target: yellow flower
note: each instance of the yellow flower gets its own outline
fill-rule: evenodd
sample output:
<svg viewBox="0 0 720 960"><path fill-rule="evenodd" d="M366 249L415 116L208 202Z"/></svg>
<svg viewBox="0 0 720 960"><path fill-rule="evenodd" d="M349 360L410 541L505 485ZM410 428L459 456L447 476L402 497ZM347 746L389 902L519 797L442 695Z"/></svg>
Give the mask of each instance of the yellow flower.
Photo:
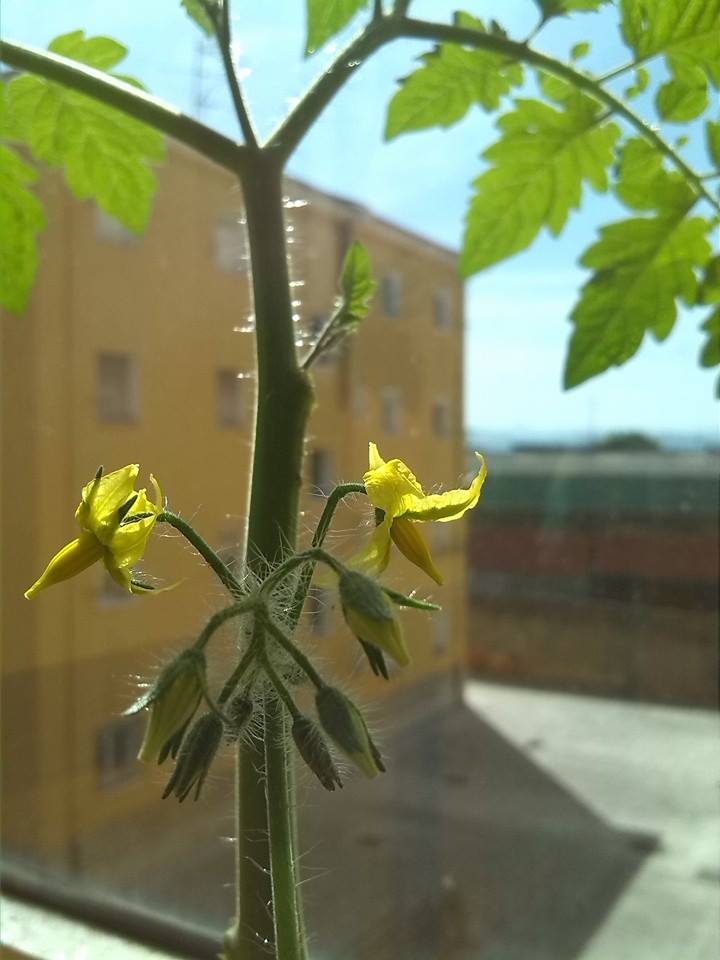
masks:
<svg viewBox="0 0 720 960"><path fill-rule="evenodd" d="M371 442L369 446L369 469L362 478L369 498L381 517L367 545L351 562L367 572L380 573L388 566L392 541L408 559L422 569L441 586L443 578L433 561L427 544L419 528L419 523L431 521L445 522L457 519L477 504L487 472L483 457L476 452L481 467L468 489L457 489L438 494L426 495L416 478L404 462L398 459L385 462L381 457L375 444Z"/></svg>
<svg viewBox="0 0 720 960"><path fill-rule="evenodd" d="M139 470L138 464L132 464L104 476L100 469L95 478L82 488L82 498L75 515L81 531L80 536L64 547L52 558L43 574L25 593L25 597L30 598L43 589L76 575L100 559L114 580L131 593L148 592L151 588L133 580L130 568L141 559L158 514L163 510L163 497L155 477L150 476L156 498L155 504L149 500L145 488L135 493L134 486Z"/></svg>

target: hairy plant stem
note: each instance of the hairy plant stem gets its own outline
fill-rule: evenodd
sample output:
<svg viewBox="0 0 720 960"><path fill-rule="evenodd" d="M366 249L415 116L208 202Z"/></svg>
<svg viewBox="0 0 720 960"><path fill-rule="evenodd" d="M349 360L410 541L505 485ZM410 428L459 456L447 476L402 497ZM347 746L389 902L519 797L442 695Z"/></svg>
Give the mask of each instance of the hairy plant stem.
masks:
<svg viewBox="0 0 720 960"><path fill-rule="evenodd" d="M241 172L252 266L256 339L258 392L249 517L247 565L261 578L295 546L305 430L313 396L310 380L297 364L285 238L281 160L272 150L253 152ZM237 766L237 836L236 919L224 942L227 960L267 960L267 943L274 943L278 960L303 960L302 919L297 887L292 784L288 771L287 736L285 716L274 697L264 702L264 748L240 743ZM256 630L264 629L258 618Z"/></svg>

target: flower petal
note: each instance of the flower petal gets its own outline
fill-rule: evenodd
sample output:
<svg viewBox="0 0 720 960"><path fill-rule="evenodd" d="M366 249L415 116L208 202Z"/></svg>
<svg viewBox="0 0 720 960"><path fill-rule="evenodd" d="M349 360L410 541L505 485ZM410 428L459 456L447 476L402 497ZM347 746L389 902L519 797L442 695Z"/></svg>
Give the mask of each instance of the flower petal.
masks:
<svg viewBox="0 0 720 960"><path fill-rule="evenodd" d="M83 532L80 537L63 547L50 561L42 575L25 593L25 597L29 599L42 590L57 583L67 579L79 573L100 559L103 554L103 547L91 533Z"/></svg>
<svg viewBox="0 0 720 960"><path fill-rule="evenodd" d="M83 488L81 502L76 511L76 518L82 529L90 531L103 543L107 543L117 525L118 519L118 511L134 493L134 486L139 470L138 464L132 464L93 480Z"/></svg>
<svg viewBox="0 0 720 960"><path fill-rule="evenodd" d="M390 530L393 519L387 514L382 522L376 526L365 547L348 561L348 565L353 568L365 573L379 574L385 570L389 562L391 545L391 539Z"/></svg>
<svg viewBox="0 0 720 960"><path fill-rule="evenodd" d="M443 585L443 578L433 561L427 544L416 522L402 517L394 519L390 531L392 539L406 558L425 572L439 585Z"/></svg>
<svg viewBox="0 0 720 960"><path fill-rule="evenodd" d="M476 453L480 463L479 471L468 489L457 489L438 494L429 495L416 500L402 515L409 520L430 521L447 521L460 518L468 510L475 506L478 502L487 473L487 469L484 459L480 454Z"/></svg>
<svg viewBox="0 0 720 960"><path fill-rule="evenodd" d="M130 516L137 514L150 513L151 515L135 521L119 524L112 534L107 545L113 556L115 565L123 568L131 566L140 560L146 548L148 539L156 522L156 505L151 503L148 499L144 489L139 492L138 497L133 506Z"/></svg>
<svg viewBox="0 0 720 960"><path fill-rule="evenodd" d="M375 470L385 465L385 462L380 455L377 446L374 442L369 442L369 470Z"/></svg>
<svg viewBox="0 0 720 960"><path fill-rule="evenodd" d="M393 459L379 467L369 470L363 478L368 498L375 507L381 509L392 518L406 513L416 502L424 497L424 491L414 475L400 459Z"/></svg>

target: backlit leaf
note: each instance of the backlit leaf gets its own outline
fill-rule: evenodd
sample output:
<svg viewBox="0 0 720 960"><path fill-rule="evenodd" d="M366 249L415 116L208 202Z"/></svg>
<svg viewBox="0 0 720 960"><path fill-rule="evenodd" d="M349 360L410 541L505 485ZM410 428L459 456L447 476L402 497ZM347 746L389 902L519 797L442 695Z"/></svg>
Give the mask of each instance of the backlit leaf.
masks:
<svg viewBox="0 0 720 960"><path fill-rule="evenodd" d="M544 19L546 20L554 17L566 15L576 12L592 12L596 11L605 3L610 2L610 0L535 0L536 5L538 6Z"/></svg>
<svg viewBox="0 0 720 960"><path fill-rule="evenodd" d="M522 84L523 72L520 64L492 52L469 48L455 44L443 44L419 58L423 65L403 80L389 105L385 133L388 140L402 133L434 126L447 127L459 121L473 105L478 105L487 111L497 109L503 96L509 92L512 86ZM456 24L485 32L482 23L467 14L458 14Z"/></svg>
<svg viewBox="0 0 720 960"><path fill-rule="evenodd" d="M204 4L199 0L181 0L181 3L187 13L207 36L212 36L216 33L213 21L207 10L207 6L219 10L220 6L220 0L209 0Z"/></svg>
<svg viewBox="0 0 720 960"><path fill-rule="evenodd" d="M636 353L646 333L651 332L657 340L662 340L670 333L677 317L677 298L683 298L689 305L695 302L697 291L697 269L707 262L711 249L707 237L710 224L702 218L687 218L687 207L663 211L655 217L629 219L601 228L599 240L580 258L583 265L595 270L594 276L583 286L580 298L570 318L575 328L571 338L564 378L566 388L575 386L613 366L621 365Z"/></svg>
<svg viewBox="0 0 720 960"><path fill-rule="evenodd" d="M657 93L655 102L658 113L664 120L674 122L686 122L696 118L705 111L709 102L707 77L703 70L694 64L681 64L675 66L673 78L661 86Z"/></svg>
<svg viewBox="0 0 720 960"><path fill-rule="evenodd" d="M93 198L105 210L130 230L141 232L146 224L157 183L151 165L161 161L164 155L163 138L155 129L91 98L35 75L22 75L7 83L7 120L4 131L8 137L26 142L36 157L52 166L62 167L69 187L79 199ZM107 38L85 38L80 30L56 39L50 46L55 52L72 55L91 65L118 63L125 56L125 47Z"/></svg>
<svg viewBox="0 0 720 960"><path fill-rule="evenodd" d="M720 307L716 307L700 328L707 333L707 338L702 350L700 357L700 365L704 367L712 367L720 364Z"/></svg>
<svg viewBox="0 0 720 960"><path fill-rule="evenodd" d="M608 187L607 169L613 158L613 147L620 133L617 124L602 119L602 109L593 99L576 93L561 110L536 100L520 100L513 111L502 116L498 122L502 137L482 154L493 165L474 182L475 191L467 215L460 269L466 277L527 247L545 225L555 236L562 230L570 210L579 207L585 182L601 192Z"/></svg>
<svg viewBox="0 0 720 960"><path fill-rule="evenodd" d="M713 163L716 168L720 169L720 122L710 121L706 121L706 141L708 152Z"/></svg>
<svg viewBox="0 0 720 960"><path fill-rule="evenodd" d="M614 190L619 199L634 210L669 210L687 208L694 198L694 193L681 174L664 170L662 155L642 138L631 138L624 143L621 150Z"/></svg>
<svg viewBox="0 0 720 960"><path fill-rule="evenodd" d="M377 286L372 274L370 259L366 249L359 241L354 241L350 247L344 260L341 278L341 286L343 301L340 309L345 315L344 323L359 323L369 311L371 300Z"/></svg>
<svg viewBox="0 0 720 960"><path fill-rule="evenodd" d="M369 0L306 0L307 22L307 36L305 54L310 55L318 50L333 36L346 26L358 11L368 6Z"/></svg>
<svg viewBox="0 0 720 960"><path fill-rule="evenodd" d="M5 146L0 146L0 254L0 303L11 312L19 314L24 311L34 282L38 260L36 242L37 233L45 226L45 214L41 203L26 186L36 180L36 171L21 160L15 153Z"/></svg>
<svg viewBox="0 0 720 960"><path fill-rule="evenodd" d="M720 58L718 54L718 38L720 34L720 0L620 0L622 22L621 27L624 38L633 51L637 59L646 59L659 54L666 56L669 69L674 73L674 66L681 62L697 65L702 68L717 86L720 81Z"/></svg>

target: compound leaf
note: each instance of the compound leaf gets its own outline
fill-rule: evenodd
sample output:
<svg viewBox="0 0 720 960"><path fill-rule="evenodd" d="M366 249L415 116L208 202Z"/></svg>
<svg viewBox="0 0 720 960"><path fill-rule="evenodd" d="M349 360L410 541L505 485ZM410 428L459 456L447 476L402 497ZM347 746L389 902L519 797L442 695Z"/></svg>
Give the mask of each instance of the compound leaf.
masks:
<svg viewBox="0 0 720 960"><path fill-rule="evenodd" d="M711 225L704 218L687 218L688 207L663 210L655 217L630 219L601 228L599 240L587 250L581 259L583 265L596 271L584 287L571 316L574 326L564 376L565 388L575 386L613 366L621 365L635 354L648 330L660 341L669 334L677 317L677 300L680 296L689 304L695 303L698 285L696 271L707 262L711 248L706 236Z"/></svg>
<svg viewBox="0 0 720 960"><path fill-rule="evenodd" d="M636 210L669 210L685 208L693 201L694 194L684 177L678 173L665 171L662 155L645 140L638 138L630 138L623 144L617 169L617 178L614 186L614 190L619 199L629 207Z"/></svg>
<svg viewBox="0 0 720 960"><path fill-rule="evenodd" d="M720 307L716 307L710 315L703 323L700 328L707 333L707 338L700 355L700 365L704 367L712 367L720 364Z"/></svg>
<svg viewBox="0 0 720 960"><path fill-rule="evenodd" d="M712 162L716 168L720 169L720 122L710 121L706 121L706 141L708 152Z"/></svg>
<svg viewBox="0 0 720 960"><path fill-rule="evenodd" d="M472 105L476 104L489 111L497 109L503 96L508 93L513 85L521 85L523 78L522 66L498 54L487 51L467 48L460 45L445 43L420 57L423 66L401 81L401 85L389 104L385 133L388 140L402 133L434 126L448 127L463 118ZM483 23L467 14L458 14L455 20L459 25L484 32Z"/></svg>
<svg viewBox="0 0 720 960"><path fill-rule="evenodd" d="M705 111L709 102L707 76L700 66L690 63L680 63L675 66L673 77L659 88L655 102L658 113L664 120L672 122L686 122L694 119Z"/></svg>
<svg viewBox="0 0 720 960"><path fill-rule="evenodd" d="M608 186L607 169L613 158L613 147L621 131L615 123L604 121L599 103L578 92L559 109L537 100L519 100L514 111L502 116L498 122L502 137L482 154L493 165L474 182L475 192L468 211L460 267L467 277L529 246L543 225L556 235L562 230L570 210L579 206L584 182L603 192Z"/></svg>
<svg viewBox="0 0 720 960"><path fill-rule="evenodd" d="M333 36L346 26L357 12L368 5L369 0L306 0L307 24L307 35L305 52L306 56L313 54L319 49Z"/></svg>
<svg viewBox="0 0 720 960"><path fill-rule="evenodd" d="M18 314L24 312L34 281L38 262L36 235L45 226L45 215L42 205L35 195L27 188L27 184L33 183L37 177L36 171L25 163L9 148L0 145L0 238L0 303L10 311Z"/></svg>
<svg viewBox="0 0 720 960"><path fill-rule="evenodd" d="M340 283L342 294L342 302L339 312L343 314L342 325L356 325L365 317L369 310L372 297L376 289L377 284L373 277L370 259L366 249L363 244L355 240L350 247L344 260Z"/></svg>
<svg viewBox="0 0 720 960"><path fill-rule="evenodd" d="M213 36L215 33L215 28L213 20L208 12L208 8L212 8L219 11L220 7L220 0L209 0L205 3L200 0L181 0L181 3L189 17L193 20L206 36Z"/></svg>
<svg viewBox="0 0 720 960"><path fill-rule="evenodd" d="M53 166L63 167L69 188L80 199L94 198L103 209L132 231L141 232L147 223L156 186L156 180L151 165L162 160L164 155L163 137L156 130L99 101L37 76L23 75L7 83L7 115L4 132L9 138L26 142L36 157ZM126 48L107 37L86 38L81 30L55 39L50 48L55 52L72 57L93 66L117 64L125 56Z"/></svg>
<svg viewBox="0 0 720 960"><path fill-rule="evenodd" d="M638 60L661 54L666 57L670 71L674 73L679 63L693 64L702 68L716 86L720 83L720 58L718 54L718 37L720 33L720 0L621 0L620 6L622 19L621 26L623 36Z"/></svg>

